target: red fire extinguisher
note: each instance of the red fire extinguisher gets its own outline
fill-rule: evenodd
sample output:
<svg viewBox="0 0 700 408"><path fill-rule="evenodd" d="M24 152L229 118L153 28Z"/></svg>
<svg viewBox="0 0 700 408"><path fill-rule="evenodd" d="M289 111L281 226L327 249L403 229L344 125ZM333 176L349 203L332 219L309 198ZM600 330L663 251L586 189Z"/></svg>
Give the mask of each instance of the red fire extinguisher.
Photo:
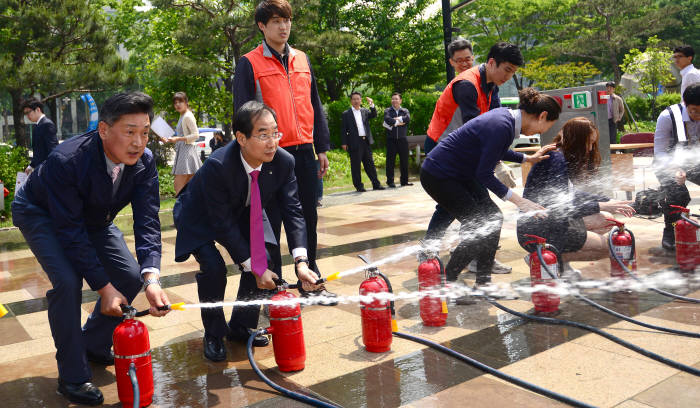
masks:
<svg viewBox="0 0 700 408"><path fill-rule="evenodd" d="M362 296L371 296L370 301L360 301L362 328L362 332L363 342L367 351L376 353L389 351L392 341L392 332L397 330L395 320L392 319L393 301L379 299L376 295L384 293L391 294L390 282L379 272L377 268L373 267L366 270L366 279L360 284L359 293Z"/></svg>
<svg viewBox="0 0 700 408"><path fill-rule="evenodd" d="M670 214L681 213L681 218L675 224L676 259L681 271L686 272L693 271L700 260L700 230L688 217L689 209L680 206L670 205L670 207L677 208Z"/></svg>
<svg viewBox="0 0 700 408"><path fill-rule="evenodd" d="M529 258L531 281L531 286L541 285L545 285L553 287L556 285L555 281L559 278L560 272L563 268L562 262L557 250L554 246L546 243L546 239L538 236L525 234L534 240L525 242L525 245L532 244L536 244L537 249L530 254ZM557 312L560 302L559 296L553 293L542 291L537 291L532 293L531 297L537 313L553 314ZM547 269L543 268L538 255L538 249L541 253Z"/></svg>
<svg viewBox="0 0 700 408"><path fill-rule="evenodd" d="M625 224L615 219L606 219L614 224L609 237L611 257L611 277L620 278L624 278L626 274L619 262L615 258L622 262L626 268L632 271L636 271L636 255L634 234L630 230L625 228Z"/></svg>
<svg viewBox="0 0 700 408"><path fill-rule="evenodd" d="M124 407L144 407L151 404L154 391L149 336L145 324L134 319L137 310L132 307L123 305L124 319L115 329L113 335L113 342L115 362L115 374L117 382L119 399ZM138 406L134 402L134 394L138 394Z"/></svg>
<svg viewBox="0 0 700 408"><path fill-rule="evenodd" d="M434 252L425 252L427 258L419 265L418 274L419 291L434 290L445 286L445 277L444 268L441 262ZM424 296L419 299L420 315L424 325L429 326L437 327L445 325L448 313L446 299L435 296Z"/></svg>
<svg viewBox="0 0 700 408"><path fill-rule="evenodd" d="M271 333L275 360L281 372L287 372L303 370L305 366L306 353L301 316L301 308L299 303L295 302L296 296L291 293L286 291L287 288L295 288L297 285L289 285L281 281L278 285L278 292L270 299L275 302L269 306L269 318L271 326L266 332Z"/></svg>

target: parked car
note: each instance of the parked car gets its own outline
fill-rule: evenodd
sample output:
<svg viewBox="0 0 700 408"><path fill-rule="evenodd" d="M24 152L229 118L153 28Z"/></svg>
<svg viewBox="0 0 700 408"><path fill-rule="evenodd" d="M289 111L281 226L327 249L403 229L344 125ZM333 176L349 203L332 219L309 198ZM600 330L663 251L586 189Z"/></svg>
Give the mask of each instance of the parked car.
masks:
<svg viewBox="0 0 700 408"><path fill-rule="evenodd" d="M224 132L220 129L214 128L199 128L199 137L195 143L197 150L199 153L201 160L203 160L211 154L210 140L214 137L214 132Z"/></svg>

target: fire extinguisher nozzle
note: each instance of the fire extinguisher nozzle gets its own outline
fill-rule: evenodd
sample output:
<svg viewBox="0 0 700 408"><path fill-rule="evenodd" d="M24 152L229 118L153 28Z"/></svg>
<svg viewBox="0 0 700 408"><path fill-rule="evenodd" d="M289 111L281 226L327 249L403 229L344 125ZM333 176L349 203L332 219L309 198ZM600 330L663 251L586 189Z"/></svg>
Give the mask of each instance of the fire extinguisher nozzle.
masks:
<svg viewBox="0 0 700 408"><path fill-rule="evenodd" d="M391 322L391 328L393 333L398 332L398 325L396 319L392 319Z"/></svg>
<svg viewBox="0 0 700 408"><path fill-rule="evenodd" d="M331 281L339 279L340 272L336 272L330 275L325 278L325 281Z"/></svg>
<svg viewBox="0 0 700 408"><path fill-rule="evenodd" d="M172 304L167 307L171 310L184 310L184 308L185 302L181 302L173 304Z"/></svg>
<svg viewBox="0 0 700 408"><path fill-rule="evenodd" d="M0 304L0 317L2 317L8 314L9 313L5 306L2 304Z"/></svg>

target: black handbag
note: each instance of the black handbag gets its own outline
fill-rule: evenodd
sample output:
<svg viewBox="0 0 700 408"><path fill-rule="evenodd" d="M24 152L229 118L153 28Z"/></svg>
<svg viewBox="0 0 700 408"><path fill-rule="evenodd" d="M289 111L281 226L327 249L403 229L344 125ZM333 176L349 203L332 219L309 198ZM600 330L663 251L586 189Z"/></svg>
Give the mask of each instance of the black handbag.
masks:
<svg viewBox="0 0 700 408"><path fill-rule="evenodd" d="M655 189L647 189L637 193L634 202L632 206L639 215L645 215L649 218L655 218L661 216L663 213L663 206L665 202L665 196L663 192Z"/></svg>

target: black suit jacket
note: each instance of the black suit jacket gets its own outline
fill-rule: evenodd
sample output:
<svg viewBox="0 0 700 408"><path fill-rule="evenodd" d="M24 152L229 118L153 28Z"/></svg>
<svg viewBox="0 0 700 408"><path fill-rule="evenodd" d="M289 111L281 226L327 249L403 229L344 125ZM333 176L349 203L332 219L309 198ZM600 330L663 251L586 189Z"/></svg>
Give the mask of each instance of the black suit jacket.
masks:
<svg viewBox="0 0 700 408"><path fill-rule="evenodd" d="M249 187L248 177L242 162L240 145L233 141L213 152L178 196L173 212L175 224L177 230L175 256L176 262L186 261L191 253L208 242L216 241L226 248L234 262L239 264L250 258L249 227L250 210L246 203ZM306 247L306 227L297 191L297 185L294 169L295 164L292 155L279 147L273 160L268 163L263 163L258 181L261 195L261 203L263 208L272 200L276 201L281 209L289 248ZM268 221L265 220L265 242L276 242Z"/></svg>
<svg viewBox="0 0 700 408"><path fill-rule="evenodd" d="M347 145L350 151L356 149L359 145L360 140L357 126L354 115L351 108L343 112L342 117L341 142L342 145ZM368 137L370 145L374 143L369 124L369 119L375 118L377 115L376 107L371 107L369 110L365 108L360 108L362 120L365 130L366 136Z"/></svg>
<svg viewBox="0 0 700 408"><path fill-rule="evenodd" d="M30 166L35 169L43 162L44 162L53 149L58 145L57 136L57 130L55 125L48 117L44 116L37 124L34 130L32 138L32 143L33 157L30 163Z"/></svg>
<svg viewBox="0 0 700 408"><path fill-rule="evenodd" d="M405 138L407 133L408 126L407 126L410 121L410 116L409 112L406 108L400 107L397 114L396 110L392 107L390 107L385 110L384 115L384 122L388 125L392 127L391 129L386 129L386 133L387 139L394 139ZM405 125L399 126L394 126L396 122L396 119L399 115L402 119L402 120Z"/></svg>

